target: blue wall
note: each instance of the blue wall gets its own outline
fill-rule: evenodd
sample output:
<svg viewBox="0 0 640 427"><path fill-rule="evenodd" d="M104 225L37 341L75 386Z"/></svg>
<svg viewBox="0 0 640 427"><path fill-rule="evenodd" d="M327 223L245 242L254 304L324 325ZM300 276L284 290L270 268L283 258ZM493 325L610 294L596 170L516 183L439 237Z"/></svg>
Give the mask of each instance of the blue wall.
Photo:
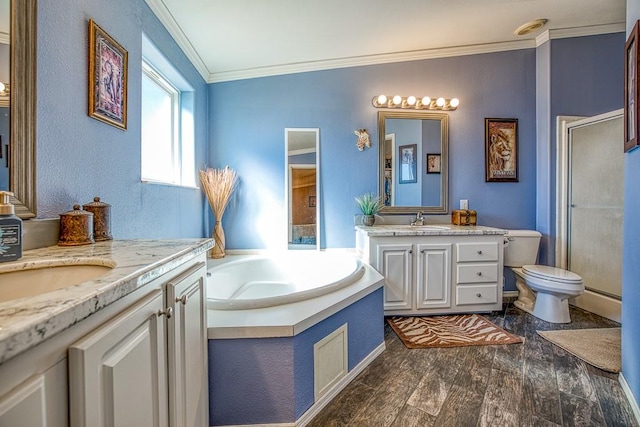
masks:
<svg viewBox="0 0 640 427"><path fill-rule="evenodd" d="M625 155L625 174L623 246L622 296L623 300L622 315L622 374L630 387L637 405L640 398L640 310L637 309L637 305L640 301L640 223L635 219L640 208L640 149L636 150ZM640 3L636 0L627 0L627 34L629 34L636 22L640 17Z"/></svg>
<svg viewBox="0 0 640 427"><path fill-rule="evenodd" d="M460 97L460 107L449 114L449 195L452 207L458 207L458 199L470 199L470 208L478 211L480 224L510 228L535 228L536 202L536 89L535 48L515 51L331 70L210 84L210 164L219 168L227 164L238 171L241 185L224 218L227 248L266 248L275 239L285 240L284 177L284 127L320 127L321 247L354 247L353 215L359 213L353 197L368 191L377 192L377 112L370 102L376 93ZM519 118L519 183L484 183L484 121L486 117ZM372 136L373 147L363 152L357 150L353 129L367 128ZM282 230L282 236L268 235L275 227Z"/></svg>
<svg viewBox="0 0 640 427"><path fill-rule="evenodd" d="M141 46L143 31L162 51L195 90L195 109L196 168L202 168L207 162L207 145L208 93L205 82L143 0L39 0L38 5L38 42L37 171L38 217L43 218L57 218L59 214L70 210L74 203L88 203L96 195L112 205L112 231L115 238L204 237L204 197L199 189L142 184L140 180L140 132ZM129 55L128 90L128 130L124 131L87 117L88 80L87 75L88 53L88 21L90 17L127 50Z"/></svg>
<svg viewBox="0 0 640 427"><path fill-rule="evenodd" d="M384 341L383 289L378 289L349 306L293 337L249 339L223 339L209 340L210 425L228 425L266 423L291 423L300 418L314 403L314 368L313 345L346 323L348 332L348 371L352 370Z"/></svg>

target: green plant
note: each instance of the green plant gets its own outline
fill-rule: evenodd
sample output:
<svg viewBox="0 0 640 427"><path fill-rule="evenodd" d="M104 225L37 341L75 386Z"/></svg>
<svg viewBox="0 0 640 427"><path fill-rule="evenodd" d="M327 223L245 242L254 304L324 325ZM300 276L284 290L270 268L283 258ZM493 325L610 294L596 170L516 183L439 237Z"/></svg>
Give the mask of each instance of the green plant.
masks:
<svg viewBox="0 0 640 427"><path fill-rule="evenodd" d="M355 200L364 215L376 215L380 210L383 206L382 199L370 192L354 198Z"/></svg>

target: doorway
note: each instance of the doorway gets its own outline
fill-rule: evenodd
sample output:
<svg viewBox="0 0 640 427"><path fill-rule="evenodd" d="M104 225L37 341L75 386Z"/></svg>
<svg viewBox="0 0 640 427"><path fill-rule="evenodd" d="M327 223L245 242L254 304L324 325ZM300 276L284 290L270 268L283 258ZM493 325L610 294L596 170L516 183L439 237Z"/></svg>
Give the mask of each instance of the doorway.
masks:
<svg viewBox="0 0 640 427"><path fill-rule="evenodd" d="M574 305L616 321L621 320L622 230L624 159L622 146L623 136L623 110L617 111L579 120L558 120L558 128L566 129L558 142L557 216L558 222L557 232L556 265L570 270L580 275L585 283L585 294L571 301Z"/></svg>

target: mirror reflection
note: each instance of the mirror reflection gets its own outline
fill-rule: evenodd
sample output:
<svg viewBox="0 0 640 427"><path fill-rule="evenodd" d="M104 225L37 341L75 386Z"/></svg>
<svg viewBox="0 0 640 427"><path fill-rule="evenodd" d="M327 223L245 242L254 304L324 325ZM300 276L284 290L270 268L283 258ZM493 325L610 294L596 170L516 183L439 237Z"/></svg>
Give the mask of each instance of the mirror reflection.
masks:
<svg viewBox="0 0 640 427"><path fill-rule="evenodd" d="M285 133L287 198L288 224L288 249L319 249L319 236L318 215L320 202L318 196L318 164L319 142L319 129L286 128Z"/></svg>
<svg viewBox="0 0 640 427"><path fill-rule="evenodd" d="M383 213L416 213L419 209L425 213L448 213L447 195L448 191L448 115L439 113L395 111L381 111L378 118L379 138L379 192L384 202Z"/></svg>

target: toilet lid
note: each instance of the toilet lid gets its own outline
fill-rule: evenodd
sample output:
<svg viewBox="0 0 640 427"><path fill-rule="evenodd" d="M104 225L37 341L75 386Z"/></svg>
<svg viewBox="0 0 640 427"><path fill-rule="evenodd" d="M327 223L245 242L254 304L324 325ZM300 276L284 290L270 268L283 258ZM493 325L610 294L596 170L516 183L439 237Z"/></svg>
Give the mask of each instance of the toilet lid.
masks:
<svg viewBox="0 0 640 427"><path fill-rule="evenodd" d="M577 274L567 270L549 266L539 265L527 265L522 267L523 273L538 278L560 282L571 283L582 283L582 278Z"/></svg>

